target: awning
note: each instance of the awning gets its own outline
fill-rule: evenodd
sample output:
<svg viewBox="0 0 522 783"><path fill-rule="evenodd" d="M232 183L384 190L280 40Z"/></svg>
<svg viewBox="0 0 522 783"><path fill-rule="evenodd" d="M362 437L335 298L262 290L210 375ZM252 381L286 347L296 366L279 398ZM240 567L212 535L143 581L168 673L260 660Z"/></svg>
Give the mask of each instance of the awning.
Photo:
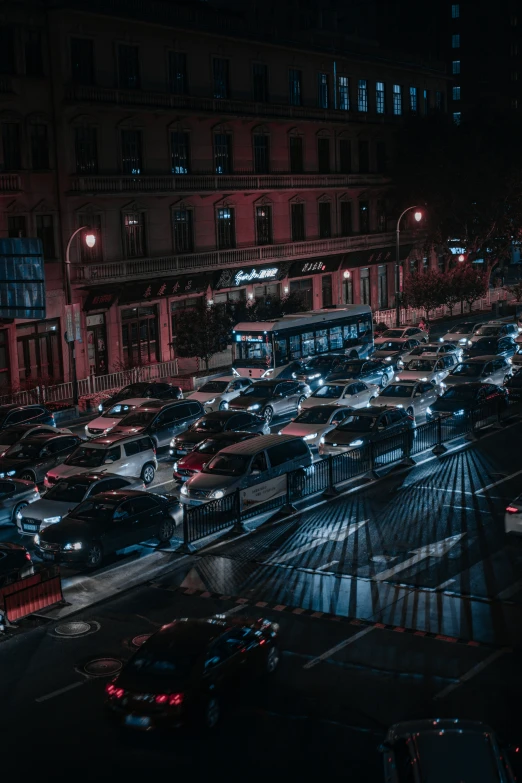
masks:
<svg viewBox="0 0 522 783"><path fill-rule="evenodd" d="M344 254L341 269L347 269L395 262L396 256L396 247L393 245L380 248L355 251L350 253ZM400 245L400 255L399 260L402 261L406 260L414 247L412 244Z"/></svg>
<svg viewBox="0 0 522 783"><path fill-rule="evenodd" d="M251 284L264 284L279 281L287 277L290 264L287 262L279 262L275 261L264 265L246 265L239 268L224 269L215 273L212 288L216 290L239 287Z"/></svg>
<svg viewBox="0 0 522 783"><path fill-rule="evenodd" d="M119 299L121 304L141 303L157 299L172 296L180 296L205 292L210 282L210 276L203 274L195 274L151 281L144 281L133 283L129 283L123 286Z"/></svg>
<svg viewBox="0 0 522 783"><path fill-rule="evenodd" d="M95 310L108 310L117 301L118 295L118 291L109 289L99 288L90 291L83 305L83 312L89 312Z"/></svg>
<svg viewBox="0 0 522 783"><path fill-rule="evenodd" d="M302 259L293 263L290 269L289 278L296 278L310 275L326 273L338 271L343 255L335 255L318 258L307 259Z"/></svg>

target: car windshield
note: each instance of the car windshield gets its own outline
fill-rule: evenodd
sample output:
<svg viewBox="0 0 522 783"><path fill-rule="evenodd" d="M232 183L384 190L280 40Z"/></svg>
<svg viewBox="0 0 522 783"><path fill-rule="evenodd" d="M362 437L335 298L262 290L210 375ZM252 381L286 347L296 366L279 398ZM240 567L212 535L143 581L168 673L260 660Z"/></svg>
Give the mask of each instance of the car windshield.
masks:
<svg viewBox="0 0 522 783"><path fill-rule="evenodd" d="M115 397L125 398L136 397L143 397L146 390L149 384L143 383L134 383L136 384L131 384L124 387L116 393Z"/></svg>
<svg viewBox="0 0 522 783"><path fill-rule="evenodd" d="M415 353L416 350L417 351L417 355L421 353L430 354L437 354L439 350L439 346L434 346L427 345L423 346L420 346L411 353Z"/></svg>
<svg viewBox="0 0 522 783"><path fill-rule="evenodd" d="M210 473L223 475L236 476L243 475L246 471L250 461L250 457L231 454L217 454L207 465L204 469L204 473Z"/></svg>
<svg viewBox="0 0 522 783"><path fill-rule="evenodd" d="M358 375L362 370L362 365L357 363L349 363L344 366L343 372L345 372L347 377L351 377L354 375Z"/></svg>
<svg viewBox="0 0 522 783"><path fill-rule="evenodd" d="M451 373L452 376L457 376L468 377L472 378L479 377L483 369L483 365L477 364L472 364L460 363Z"/></svg>
<svg viewBox="0 0 522 783"><path fill-rule="evenodd" d="M268 398L272 397L274 390L274 386L265 386L254 384L247 389L241 392L241 396L249 396L263 398Z"/></svg>
<svg viewBox="0 0 522 783"><path fill-rule="evenodd" d="M181 679L188 677L197 659L196 657L188 656L176 656L172 650L167 650L163 653L150 651L143 649L138 652L131 658L126 667L126 672L131 672L134 674L141 674L163 679L164 678L170 679L174 678Z"/></svg>
<svg viewBox="0 0 522 783"><path fill-rule="evenodd" d="M325 384L312 394L311 397L315 398L326 399L340 398L344 390L345 386L343 385Z"/></svg>
<svg viewBox="0 0 522 783"><path fill-rule="evenodd" d="M401 329L389 329L382 333L384 337L402 337L405 330Z"/></svg>
<svg viewBox="0 0 522 783"><path fill-rule="evenodd" d="M479 327L475 333L476 335L487 336L493 336L497 335L500 331L501 327L499 326L489 326L486 325Z"/></svg>
<svg viewBox="0 0 522 783"><path fill-rule="evenodd" d="M402 398L411 397L416 386L411 385L401 384L391 384L381 391L379 396L384 397L398 397Z"/></svg>
<svg viewBox="0 0 522 783"><path fill-rule="evenodd" d="M83 499L88 490L90 485L88 482L75 480L62 480L48 490L45 496L45 500L52 500L60 502L70 502L78 505Z"/></svg>
<svg viewBox="0 0 522 783"><path fill-rule="evenodd" d="M423 346L417 346L410 352L410 356L417 356L426 353L432 352L436 349L427 349Z"/></svg>
<svg viewBox="0 0 522 783"><path fill-rule="evenodd" d="M354 415L348 417L342 424L337 427L337 430L351 432L369 432L374 427L375 419L370 416L362 416Z"/></svg>
<svg viewBox="0 0 522 783"><path fill-rule="evenodd" d="M450 334L468 334L472 332L475 324L471 323L463 323L457 325L449 331Z"/></svg>
<svg viewBox="0 0 522 783"><path fill-rule="evenodd" d="M101 466L104 462L106 453L106 449L89 446L79 446L65 461L66 466L67 465L92 468Z"/></svg>
<svg viewBox="0 0 522 783"><path fill-rule="evenodd" d="M496 351L497 345L497 341L493 339L479 339L471 346L471 350L481 350L494 354Z"/></svg>
<svg viewBox="0 0 522 783"><path fill-rule="evenodd" d="M436 360L432 359L415 359L410 361L405 365L405 369L409 371L415 371L419 370L424 371L432 371L434 368Z"/></svg>
<svg viewBox="0 0 522 783"><path fill-rule="evenodd" d="M117 504L91 501L85 501L76 508L74 512L74 517L80 519L96 519L96 521L100 521L107 522L112 521L114 510Z"/></svg>
<svg viewBox="0 0 522 783"><path fill-rule="evenodd" d="M118 403L113 406L106 412L103 415L104 418L122 418L130 412L137 406L124 403Z"/></svg>
<svg viewBox="0 0 522 783"><path fill-rule="evenodd" d="M221 450L236 443L237 439L233 438L225 439L208 438L196 447L195 451L206 454L217 454Z"/></svg>
<svg viewBox="0 0 522 783"><path fill-rule="evenodd" d="M146 427L154 418L157 414L157 411L136 410L136 411L130 413L123 418L121 422L121 426L128 427Z"/></svg>
<svg viewBox="0 0 522 783"><path fill-rule="evenodd" d="M461 783L465 781L480 781L484 783L500 783L499 767L501 762L496 760L490 736L486 731L482 732L433 731L433 732L422 731L415 735L415 743L417 747L420 764L418 779L424 781L444 781L444 783Z"/></svg>
<svg viewBox="0 0 522 783"><path fill-rule="evenodd" d="M464 386L451 387L445 392L441 399L446 400L468 400L474 398L477 392L476 388L472 387L472 388Z"/></svg>
<svg viewBox="0 0 522 783"><path fill-rule="evenodd" d="M17 430L13 430L5 429L0 435L0 442L4 445L11 445L16 443L23 437L23 432Z"/></svg>
<svg viewBox="0 0 522 783"><path fill-rule="evenodd" d="M218 433L222 431L224 426L224 422L217 419L206 419L202 418L196 422L191 428L192 431L201 432L214 432Z"/></svg>
<svg viewBox="0 0 522 783"><path fill-rule="evenodd" d="M404 348L404 344L397 341L388 340L384 342L376 345L376 351L399 351Z"/></svg>
<svg viewBox="0 0 522 783"><path fill-rule="evenodd" d="M198 391L202 393L221 393L225 392L228 386L229 382L227 381L211 381L203 385Z"/></svg>
<svg viewBox="0 0 522 783"><path fill-rule="evenodd" d="M329 406L324 408L321 406L317 406L305 410L295 418L295 423L312 424L327 424L332 413L332 408Z"/></svg>
<svg viewBox="0 0 522 783"><path fill-rule="evenodd" d="M15 459L19 460L28 459L37 459L42 449L42 445L40 444L28 443L26 440L13 445L6 451L4 455L6 459Z"/></svg>
<svg viewBox="0 0 522 783"><path fill-rule="evenodd" d="M338 357L323 356L321 357L317 357L308 362L303 368L303 373L312 372L322 369L327 368L333 365L338 361Z"/></svg>

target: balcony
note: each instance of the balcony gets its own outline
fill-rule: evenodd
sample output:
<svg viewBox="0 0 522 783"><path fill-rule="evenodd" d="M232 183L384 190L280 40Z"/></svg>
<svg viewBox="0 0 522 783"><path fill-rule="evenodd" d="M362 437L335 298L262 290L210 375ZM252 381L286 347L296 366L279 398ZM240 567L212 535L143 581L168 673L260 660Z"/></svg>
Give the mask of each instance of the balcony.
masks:
<svg viewBox="0 0 522 783"><path fill-rule="evenodd" d="M250 173L246 174L217 175L211 174L117 176L100 175L96 176L77 176L71 178L71 194L109 195L130 194L152 194L233 191L261 191L340 188L386 184L391 180L380 174L363 173L357 174L323 174L313 173L296 175L292 174L275 174L260 175Z"/></svg>
<svg viewBox="0 0 522 783"><path fill-rule="evenodd" d="M78 284L91 284L116 281L155 278L168 274L180 274L240 266L244 264L274 261L290 261L308 257L323 256L364 249L371 249L393 245L395 241L395 231L385 233L314 240L295 243L255 246L227 250L218 250L179 256L167 256L122 260L107 263L75 264L72 268L74 282ZM418 232L410 231L401 231L401 237L404 243L414 243L420 236Z"/></svg>
<svg viewBox="0 0 522 783"><path fill-rule="evenodd" d="M20 175L15 173L0 173L0 195L7 195L20 193L22 190Z"/></svg>

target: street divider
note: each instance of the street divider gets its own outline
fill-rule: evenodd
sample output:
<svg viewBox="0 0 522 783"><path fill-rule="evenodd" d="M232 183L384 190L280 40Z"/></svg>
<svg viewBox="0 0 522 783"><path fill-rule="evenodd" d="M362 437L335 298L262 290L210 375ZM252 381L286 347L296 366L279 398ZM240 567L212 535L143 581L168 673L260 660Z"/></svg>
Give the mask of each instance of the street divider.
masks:
<svg viewBox="0 0 522 783"><path fill-rule="evenodd" d="M0 609L9 622L15 622L20 619L63 600L60 572L58 566L43 568L27 578L16 581L0 589Z"/></svg>

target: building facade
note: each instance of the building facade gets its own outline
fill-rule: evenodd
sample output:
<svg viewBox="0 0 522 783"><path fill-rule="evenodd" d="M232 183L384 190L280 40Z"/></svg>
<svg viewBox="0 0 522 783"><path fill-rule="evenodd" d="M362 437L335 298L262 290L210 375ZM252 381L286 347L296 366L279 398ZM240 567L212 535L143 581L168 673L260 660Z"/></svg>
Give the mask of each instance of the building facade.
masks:
<svg viewBox="0 0 522 783"><path fill-rule="evenodd" d="M406 114L425 111L447 87L444 73L370 54L349 56L258 38L224 12L164 3L133 3L131 16L124 1L61 3L57 10L13 2L0 18L0 137L0 230L3 236L39 236L46 260L47 316L43 322L0 324L0 382L6 388L69 379L65 316L64 261L69 236L82 225L97 237L91 249L80 234L71 245L72 300L81 306L81 342L75 345L78 378L141 364L173 360L172 322L176 312L203 296L211 304L299 292L311 309L365 301L377 310L394 306L394 215L389 213L390 169L397 133ZM406 222L402 227L404 259L415 238Z"/></svg>

